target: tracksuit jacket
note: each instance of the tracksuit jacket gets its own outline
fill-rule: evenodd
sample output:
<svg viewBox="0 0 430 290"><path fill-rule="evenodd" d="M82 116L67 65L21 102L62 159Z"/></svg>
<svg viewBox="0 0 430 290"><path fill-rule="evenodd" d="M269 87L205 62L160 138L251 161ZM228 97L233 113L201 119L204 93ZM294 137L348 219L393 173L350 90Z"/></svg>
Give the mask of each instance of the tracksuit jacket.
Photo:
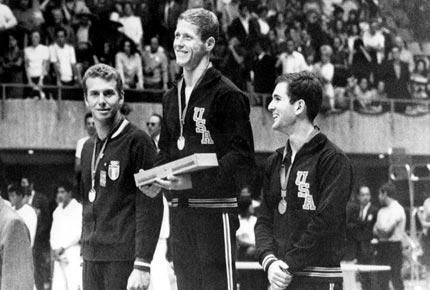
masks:
<svg viewBox="0 0 430 290"><path fill-rule="evenodd" d="M299 150L291 164L291 149L288 141L285 160L283 160L284 148L280 148L268 158L264 174L263 197L262 208L255 227L257 254L261 264L266 272L272 263L278 259L283 260L289 267L288 271L295 277L314 280L318 282L335 282L342 281L342 274L340 266L346 233L346 205L352 191L353 179L352 166L345 154L322 134L318 133ZM280 170L283 161L287 168L291 165L291 169L287 184L287 210L283 215L278 212L278 204L281 199Z"/></svg>
<svg viewBox="0 0 430 290"><path fill-rule="evenodd" d="M231 212L237 210L237 193L247 182L254 164L254 146L251 126L249 118L250 109L249 102L245 94L236 87L216 69L211 67L206 72L201 81L193 90L190 97L184 125L185 148L181 151L177 147L177 140L180 134L178 99L178 91L177 86L168 91L163 100L163 119L159 143L160 150L155 166L159 165L197 153L217 153L219 167L195 172L191 174L193 189L173 192L172 207L187 207L218 212L223 211ZM186 88L184 83L181 88Z"/></svg>

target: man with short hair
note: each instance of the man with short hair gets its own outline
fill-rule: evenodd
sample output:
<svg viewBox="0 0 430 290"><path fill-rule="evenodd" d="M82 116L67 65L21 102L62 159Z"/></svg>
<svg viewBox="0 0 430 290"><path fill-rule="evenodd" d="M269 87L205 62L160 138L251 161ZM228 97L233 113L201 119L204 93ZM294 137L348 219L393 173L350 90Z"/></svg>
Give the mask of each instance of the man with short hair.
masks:
<svg viewBox="0 0 430 290"><path fill-rule="evenodd" d="M50 234L50 242L54 257L54 265L52 283L52 289L59 290L63 289L68 290L76 290L80 289L82 278L82 274L79 242L81 237L82 229L82 205L73 198L72 189L72 185L67 182L62 182L57 187L57 200L60 202L53 214L53 221Z"/></svg>
<svg viewBox="0 0 430 290"><path fill-rule="evenodd" d="M365 185L361 185L357 194L358 204L354 203L351 207L347 220L347 228L354 244L354 250L358 264L371 264L374 262L373 249L371 242L373 238L373 227L375 223L378 210L376 206L371 203L371 193L369 187ZM372 289L371 278L370 273L360 273L360 282L363 289Z"/></svg>
<svg viewBox="0 0 430 290"><path fill-rule="evenodd" d="M152 168L156 154L155 147L148 135L129 122L120 112L124 102L124 93L122 80L118 70L104 64L98 64L89 68L84 75L83 87L85 104L92 113L97 134L85 142L82 150L81 161L82 170L81 177L81 190L83 198L82 256L84 261L83 266L83 290L147 289L150 278L150 266L159 235L163 212L162 196L150 198L143 194L136 188L134 177L141 169L146 170Z"/></svg>
<svg viewBox="0 0 430 290"><path fill-rule="evenodd" d="M401 270L403 262L402 245L402 241L405 236L406 217L404 209L394 197L396 193L396 186L392 183L388 182L381 186L378 197L380 203L382 207L378 212L376 222L373 229L374 234L378 240L376 247L377 252L376 257L377 264L384 265L389 265L392 269L389 271L381 272L378 276L378 289L383 290L389 290L389 281L391 281L395 290L403 290L404 287Z"/></svg>
<svg viewBox="0 0 430 290"><path fill-rule="evenodd" d="M346 233L346 205L352 190L353 182L352 165L345 153L330 141L314 124L314 120L321 107L323 88L322 82L315 73L304 72L283 75L279 77L268 108L272 113L274 121L272 128L287 135L286 146L279 149L269 157L265 168L263 188L263 200L255 229L256 237L257 256L267 275L273 290L286 289L342 289L342 272L340 266Z"/></svg>
<svg viewBox="0 0 430 290"><path fill-rule="evenodd" d="M286 51L280 54L277 61L275 65L277 68L282 66L282 73L284 74L295 73L310 70L310 69L305 60L303 55L295 50L295 45L294 40L290 38L286 42Z"/></svg>
<svg viewBox="0 0 430 290"><path fill-rule="evenodd" d="M154 113L155 114L152 114L149 120L146 124L148 129L148 132L154 143L158 153L159 149L158 142L159 142L161 130L162 116L158 114Z"/></svg>
<svg viewBox="0 0 430 290"><path fill-rule="evenodd" d="M3 251L0 251L0 290L9 290L13 289L28 290L33 290L34 284L33 268L32 251L29 232L24 222L17 212L7 205L4 200L0 197L0 247Z"/></svg>
<svg viewBox="0 0 430 290"><path fill-rule="evenodd" d="M145 88L150 89L160 89L167 90L168 80L168 60L165 52L163 48L159 46L159 41L157 37L153 37L150 42L150 46L146 46L142 56L144 65L144 84Z"/></svg>
<svg viewBox="0 0 430 290"><path fill-rule="evenodd" d="M175 87L167 92L163 100L163 118L159 143L160 151L156 165L167 163L197 153L212 153L217 155L219 167L188 174L168 177L142 189L148 195L158 194L161 187L172 190L172 220L173 258L179 290L191 290L210 289L215 290L236 289L235 264L235 233L238 227L237 207L238 203L236 194L246 182L250 169L254 166L252 130L249 119L250 108L247 96L235 86L217 70L212 67L210 57L218 38L219 24L215 14L202 8L186 10L179 18L175 33L174 48L177 64L183 68L183 76Z"/></svg>
<svg viewBox="0 0 430 290"><path fill-rule="evenodd" d="M25 195L24 188L18 186L14 184L8 185L8 192L9 200L11 203L13 209L15 209L20 216L24 221L28 229L30 236L31 246L35 245L34 244L36 233L37 224L38 220L37 219L37 215L34 209L30 205L26 204L25 199Z"/></svg>

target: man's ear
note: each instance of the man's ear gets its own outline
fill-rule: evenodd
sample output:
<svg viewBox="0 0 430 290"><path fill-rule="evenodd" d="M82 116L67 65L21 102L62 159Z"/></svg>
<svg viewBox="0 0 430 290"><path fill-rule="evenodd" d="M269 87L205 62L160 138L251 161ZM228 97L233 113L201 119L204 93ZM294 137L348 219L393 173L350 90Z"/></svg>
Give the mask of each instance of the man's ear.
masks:
<svg viewBox="0 0 430 290"><path fill-rule="evenodd" d="M300 99L298 101L297 99L296 106L296 115L298 115L305 111L306 107L306 105L304 101L305 100Z"/></svg>
<svg viewBox="0 0 430 290"><path fill-rule="evenodd" d="M87 96L84 92L84 101L86 106L89 107L89 104L87 100Z"/></svg>
<svg viewBox="0 0 430 290"><path fill-rule="evenodd" d="M214 36L213 38L212 36L208 38L205 43L206 49L208 52L212 51L215 45L215 41Z"/></svg>

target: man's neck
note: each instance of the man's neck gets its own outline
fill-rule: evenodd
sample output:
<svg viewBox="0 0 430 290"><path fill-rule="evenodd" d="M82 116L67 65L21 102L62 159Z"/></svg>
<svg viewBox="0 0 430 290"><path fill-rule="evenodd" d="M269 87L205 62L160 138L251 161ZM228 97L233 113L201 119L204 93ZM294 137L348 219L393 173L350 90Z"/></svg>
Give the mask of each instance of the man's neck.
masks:
<svg viewBox="0 0 430 290"><path fill-rule="evenodd" d="M200 78L204 73L207 69L210 63L209 58L209 56L204 56L200 62L195 68L191 69L184 68L184 77L185 83L187 88L194 88L194 87Z"/></svg>
<svg viewBox="0 0 430 290"><path fill-rule="evenodd" d="M118 112L115 116L115 117L111 119L104 122L102 122L95 120L95 126L98 138L102 140L104 140L111 132L120 122L122 119L122 115Z"/></svg>
<svg viewBox="0 0 430 290"><path fill-rule="evenodd" d="M25 204L24 200L21 201L16 203L18 204L15 205L15 210L18 210L22 208Z"/></svg>
<svg viewBox="0 0 430 290"><path fill-rule="evenodd" d="M70 198L69 200L65 200L62 205L63 208L65 208L70 204L71 200Z"/></svg>
<svg viewBox="0 0 430 290"><path fill-rule="evenodd" d="M308 142L310 136L314 130L314 125L308 122L297 122L293 131L293 133L289 134L289 140L292 151L293 156L297 155L296 154L306 142Z"/></svg>

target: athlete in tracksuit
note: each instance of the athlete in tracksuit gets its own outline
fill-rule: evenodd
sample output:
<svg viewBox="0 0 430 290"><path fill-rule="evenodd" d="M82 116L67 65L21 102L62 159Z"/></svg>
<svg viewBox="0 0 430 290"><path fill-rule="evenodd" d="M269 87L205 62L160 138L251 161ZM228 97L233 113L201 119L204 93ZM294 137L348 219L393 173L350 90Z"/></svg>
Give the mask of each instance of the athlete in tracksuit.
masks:
<svg viewBox="0 0 430 290"><path fill-rule="evenodd" d="M274 117L273 129L286 133L289 137L285 147L279 149L268 158L264 173L263 196L262 208L255 227L257 253L259 261L268 275L272 289L342 289L342 273L340 267L340 262L344 245L346 228L346 205L352 190L352 166L347 156L311 123L319 110L321 95L320 83L313 73L304 72L281 77L278 81L269 108Z"/></svg>
<svg viewBox="0 0 430 290"><path fill-rule="evenodd" d="M253 154L254 150L253 139L249 116L250 111L248 99L236 86L211 65L209 57L217 35L213 34L214 28L218 31L218 21L213 13L203 9L192 9L186 11L179 17L174 46L178 64L184 68L184 76L173 89L166 94L163 100L163 119L159 145L160 151L156 165L162 164L197 153L215 153L218 159L219 167L191 173L187 178L192 182L192 188L181 190L173 184L163 185L167 189L172 189L172 219L173 259L179 290L192 290L211 289L224 290L236 289L235 268L234 260L235 252L235 233L238 227L237 206L237 194L246 181L254 164ZM184 112L184 121L181 128L179 112ZM187 97L187 92L191 86L192 92Z"/></svg>

